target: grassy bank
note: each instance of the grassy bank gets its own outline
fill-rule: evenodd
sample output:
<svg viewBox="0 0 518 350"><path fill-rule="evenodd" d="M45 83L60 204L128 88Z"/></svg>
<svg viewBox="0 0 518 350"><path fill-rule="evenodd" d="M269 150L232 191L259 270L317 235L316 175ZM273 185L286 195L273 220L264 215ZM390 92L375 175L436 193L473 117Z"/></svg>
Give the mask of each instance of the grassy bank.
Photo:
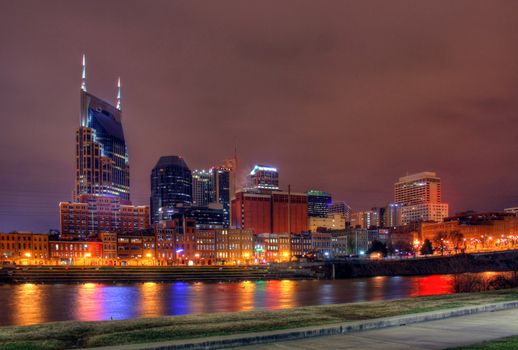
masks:
<svg viewBox="0 0 518 350"><path fill-rule="evenodd" d="M486 342L474 345L461 347L452 348L447 350L514 350L518 349L518 336L514 336L512 337L508 337L504 338L494 341Z"/></svg>
<svg viewBox="0 0 518 350"><path fill-rule="evenodd" d="M151 342L212 336L293 328L307 326L312 326L392 316L503 301L518 300L518 288L498 291L412 298L390 301L328 305L279 310L224 313L141 319L121 321L83 322L59 322L30 326L0 328L0 349L62 349Z"/></svg>

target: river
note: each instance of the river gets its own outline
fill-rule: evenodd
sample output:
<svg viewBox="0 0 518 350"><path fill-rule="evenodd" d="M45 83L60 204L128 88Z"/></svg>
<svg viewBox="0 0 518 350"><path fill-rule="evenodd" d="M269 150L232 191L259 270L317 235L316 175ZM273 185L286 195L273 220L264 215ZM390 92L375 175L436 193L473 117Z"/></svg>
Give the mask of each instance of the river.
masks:
<svg viewBox="0 0 518 350"><path fill-rule="evenodd" d="M192 282L113 284L90 283L76 284L37 284L29 283L0 285L0 298L2 311L0 315L0 325L25 325L67 320L95 321L99 320L122 319L230 311L242 311L260 309L274 309L313 305L394 299L408 297L452 293L452 278L448 275L396 277L380 277L337 280L285 280L212 283L208 282Z"/></svg>

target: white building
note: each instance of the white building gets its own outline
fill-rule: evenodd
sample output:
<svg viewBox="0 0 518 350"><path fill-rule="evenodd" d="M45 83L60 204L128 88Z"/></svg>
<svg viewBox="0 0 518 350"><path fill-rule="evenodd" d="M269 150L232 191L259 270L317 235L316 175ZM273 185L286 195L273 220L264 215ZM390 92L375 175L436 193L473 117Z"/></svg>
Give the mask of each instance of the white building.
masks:
<svg viewBox="0 0 518 350"><path fill-rule="evenodd" d="M441 181L435 172L423 172L400 177L398 182L394 184L394 203L401 206L401 218L400 222L404 225L409 223L423 221L432 221L441 222L444 218L448 216L448 204L442 202Z"/></svg>

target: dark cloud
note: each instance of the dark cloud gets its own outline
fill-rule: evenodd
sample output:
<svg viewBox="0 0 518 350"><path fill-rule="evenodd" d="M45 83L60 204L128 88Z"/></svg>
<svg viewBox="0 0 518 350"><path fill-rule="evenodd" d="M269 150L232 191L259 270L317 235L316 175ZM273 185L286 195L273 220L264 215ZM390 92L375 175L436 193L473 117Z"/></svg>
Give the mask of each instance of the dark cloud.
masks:
<svg viewBox="0 0 518 350"><path fill-rule="evenodd" d="M192 168L208 167L231 155L237 143L243 169L257 162L275 164L281 171L281 182L299 191L317 187L332 192L335 198L348 201L356 210L384 204L392 199L392 184L405 173L433 169L443 178L444 196L454 211L467 209L494 210L517 205L518 101L518 2L509 1L318 1L156 1L0 0L0 155L0 230L23 229L42 230L59 225L57 201L70 199L73 182L74 137L79 115L80 53L87 52L89 90L107 100L114 101L116 79L121 74L123 83L124 126L130 152L132 193L135 203L148 203L149 172L161 154L181 154Z"/></svg>

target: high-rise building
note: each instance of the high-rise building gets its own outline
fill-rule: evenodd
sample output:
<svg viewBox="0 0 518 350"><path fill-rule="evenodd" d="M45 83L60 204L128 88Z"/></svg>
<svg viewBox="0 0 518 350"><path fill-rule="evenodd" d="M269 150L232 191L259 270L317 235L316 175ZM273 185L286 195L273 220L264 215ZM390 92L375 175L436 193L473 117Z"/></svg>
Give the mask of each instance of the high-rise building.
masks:
<svg viewBox="0 0 518 350"><path fill-rule="evenodd" d="M151 213L152 223L155 224L162 220L169 220L173 214L180 213L187 207L192 206L192 174L184 159L178 156L162 156L159 160L151 172Z"/></svg>
<svg viewBox="0 0 518 350"><path fill-rule="evenodd" d="M276 168L270 166L260 165L255 165L254 167L248 176L248 182L247 189L255 191L265 191L279 190L279 180L278 173Z"/></svg>
<svg viewBox="0 0 518 350"><path fill-rule="evenodd" d="M76 158L75 185L73 202L60 202L61 239L97 239L102 232L110 232L123 233L149 228L149 209L144 206L132 206L130 199L129 166L129 159L122 126L121 97L120 78L118 82L117 107L87 92L86 86L86 63L83 55L83 63L82 82L80 94L81 105L80 112L80 126L76 132Z"/></svg>
<svg viewBox="0 0 518 350"><path fill-rule="evenodd" d="M329 211L329 207L332 203L332 199L331 195L323 191L315 190L310 190L307 192L308 200L308 216L311 217L323 217L321 218L327 217Z"/></svg>
<svg viewBox="0 0 518 350"><path fill-rule="evenodd" d="M347 223L351 221L351 207L343 201L337 201L330 204L328 209L328 213L331 214L340 214L344 216Z"/></svg>
<svg viewBox="0 0 518 350"><path fill-rule="evenodd" d="M207 207L212 201L213 191L213 175L211 170L193 170L192 173L192 202L193 206L203 207Z"/></svg>
<svg viewBox="0 0 518 350"><path fill-rule="evenodd" d="M107 195L116 196L129 204L130 198L130 182L128 153L121 121L122 115L120 103L120 79L119 82L118 103L116 107L86 91L86 76L84 75L81 93L80 127L76 133L76 164L75 199L84 194ZM83 65L84 74L86 69L85 65Z"/></svg>
<svg viewBox="0 0 518 350"><path fill-rule="evenodd" d="M237 150L235 150L233 158L224 160L221 164L220 168L224 168L228 170L230 174L229 183L230 192L229 195L230 201L233 197L234 199L235 194L239 189L239 182L237 174L238 168Z"/></svg>
<svg viewBox="0 0 518 350"><path fill-rule="evenodd" d="M448 204L441 201L441 182L439 177L433 172L422 172L415 174L409 175L399 178L398 182L394 184L394 203L401 206L401 222L403 225L414 222L427 221L441 221L448 216Z"/></svg>
<svg viewBox="0 0 518 350"><path fill-rule="evenodd" d="M242 229L252 229L256 234L261 233L298 233L307 231L308 226L307 205L307 195L302 193L278 192L265 193L241 192L236 193L236 198L232 200L232 225Z"/></svg>
<svg viewBox="0 0 518 350"><path fill-rule="evenodd" d="M385 208L383 218L384 227L396 227L401 225L401 207L403 207L399 204L393 203L389 203Z"/></svg>
<svg viewBox="0 0 518 350"><path fill-rule="evenodd" d="M231 198L231 191L232 173L231 169L222 166L218 167L211 168L212 176L212 189L211 202L221 205L223 210L224 220L224 227L226 228L230 226Z"/></svg>

